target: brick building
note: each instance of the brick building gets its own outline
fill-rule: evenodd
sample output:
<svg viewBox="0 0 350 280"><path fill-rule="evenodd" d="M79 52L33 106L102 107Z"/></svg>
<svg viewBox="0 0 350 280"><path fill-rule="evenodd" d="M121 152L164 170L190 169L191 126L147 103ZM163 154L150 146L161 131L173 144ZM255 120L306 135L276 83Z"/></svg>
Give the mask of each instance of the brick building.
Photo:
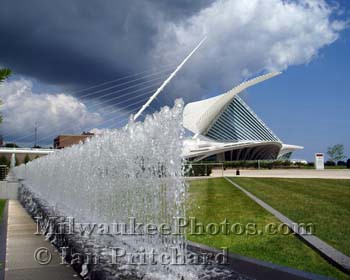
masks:
<svg viewBox="0 0 350 280"><path fill-rule="evenodd" d="M84 132L80 135L60 135L55 138L54 141L53 146L54 144L54 149L60 149L72 146L73 145L78 144L85 141L89 138L95 135L93 133L85 132Z"/></svg>

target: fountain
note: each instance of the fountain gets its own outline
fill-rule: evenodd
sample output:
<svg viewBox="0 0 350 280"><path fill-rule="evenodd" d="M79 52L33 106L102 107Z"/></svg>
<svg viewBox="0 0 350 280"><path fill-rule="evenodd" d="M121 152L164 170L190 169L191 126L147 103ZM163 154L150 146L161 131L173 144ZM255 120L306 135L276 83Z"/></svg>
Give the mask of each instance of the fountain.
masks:
<svg viewBox="0 0 350 280"><path fill-rule="evenodd" d="M199 48L207 38L203 38L199 43L163 83L135 115L130 117L129 123L121 129L111 130L100 136L93 137L83 144L76 145L16 167L12 166L12 170L17 178L21 180L18 196L20 202L37 222L38 232L45 235L58 249L62 257L63 264L70 264L85 279L243 279L240 275L217 266L217 260L211 260L208 268L208 256L195 253L196 249L188 250L185 233L185 216L186 186L184 178L182 153L184 129L182 125L183 111L183 100L176 100L173 108L165 107L152 115L147 115L143 123L136 120Z"/></svg>
<svg viewBox="0 0 350 280"><path fill-rule="evenodd" d="M186 186L183 175L182 143L183 137L182 117L183 105L182 100L177 100L173 108L163 107L161 111L146 117L143 123L130 120L126 126L95 137L84 143L51 154L14 168L13 172L22 182L19 192L19 200L40 226L41 233L57 247L65 264L70 264L85 279L244 279L233 272L193 262L196 256L193 252L189 251L181 222L185 214ZM171 260L163 264L164 256L170 256ZM150 262L150 251L157 257Z"/></svg>
<svg viewBox="0 0 350 280"><path fill-rule="evenodd" d="M183 105L181 101L177 101L173 109L166 107L159 112L147 117L143 123L130 121L127 126L119 130L113 130L101 136L97 136L84 144L71 147L38 159L27 164L14 168L14 172L17 177L23 179L23 185L20 190L20 197L29 212L38 214L36 208L40 208L44 215L50 214L62 217L74 217L75 223L102 224L110 231L109 226L118 223L130 224L131 217L137 223L158 225L162 224L173 225L175 220L171 217L184 217L184 204L185 186L182 176L181 164L182 132L181 122ZM95 231L89 236L82 236L79 241L84 243L81 248L94 246L117 247L133 250L143 248L147 251L153 248L159 252L166 251L171 246L175 246L180 252L184 252L184 240L183 235L173 235L149 234L114 236L110 233L102 234ZM137 274L152 274L162 269L164 275L171 274L169 270L157 265L150 266L139 266ZM172 271L172 275L180 273Z"/></svg>

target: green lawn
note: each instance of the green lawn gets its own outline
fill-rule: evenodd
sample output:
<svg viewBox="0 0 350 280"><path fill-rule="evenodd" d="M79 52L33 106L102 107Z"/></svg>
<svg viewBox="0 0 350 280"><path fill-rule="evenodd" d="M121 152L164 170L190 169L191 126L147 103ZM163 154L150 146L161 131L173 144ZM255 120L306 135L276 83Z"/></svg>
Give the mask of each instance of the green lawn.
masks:
<svg viewBox="0 0 350 280"><path fill-rule="evenodd" d="M263 178L234 178L233 180L246 189L297 223L313 223L315 227L316 235L317 236L350 257L350 180L318 179L297 179Z"/></svg>
<svg viewBox="0 0 350 280"><path fill-rule="evenodd" d="M2 199L0 199L0 222L2 219L3 213L5 205L6 200Z"/></svg>
<svg viewBox="0 0 350 280"><path fill-rule="evenodd" d="M310 272L321 274L341 279L349 279L347 276L329 264L320 256L293 235L270 235L265 233L261 235L235 234L229 234L221 233L216 235L204 234L206 235L192 235L188 234L188 239L200 243L219 248L223 247L227 247L230 252L287 266ZM234 187L224 179L209 179L207 180L196 180L190 182L187 211L188 217L196 217L198 223L201 222L206 225L213 223L220 224L226 218L230 224L238 223L244 225L256 222L258 229L263 229L267 224L272 223L281 224L278 220Z"/></svg>

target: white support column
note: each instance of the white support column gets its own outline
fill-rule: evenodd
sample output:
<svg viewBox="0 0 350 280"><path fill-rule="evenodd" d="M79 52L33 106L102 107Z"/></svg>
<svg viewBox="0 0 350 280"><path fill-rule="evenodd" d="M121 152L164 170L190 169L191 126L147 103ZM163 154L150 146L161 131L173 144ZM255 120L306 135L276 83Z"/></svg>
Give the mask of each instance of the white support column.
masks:
<svg viewBox="0 0 350 280"><path fill-rule="evenodd" d="M170 75L156 91L142 107L133 117L134 122L152 102L163 90L166 86L183 66L191 57L197 50L202 44L206 39L206 37L204 37L200 42L192 51L182 62L175 70L175 71L170 74Z"/></svg>
<svg viewBox="0 0 350 280"><path fill-rule="evenodd" d="M10 167L13 168L16 166L16 160L15 153L12 153L11 158L11 160Z"/></svg>

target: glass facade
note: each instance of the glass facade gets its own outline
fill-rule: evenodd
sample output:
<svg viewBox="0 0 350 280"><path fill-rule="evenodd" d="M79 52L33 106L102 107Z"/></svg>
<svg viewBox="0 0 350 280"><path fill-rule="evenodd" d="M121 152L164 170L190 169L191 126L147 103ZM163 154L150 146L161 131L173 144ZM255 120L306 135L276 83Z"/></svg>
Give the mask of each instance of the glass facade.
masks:
<svg viewBox="0 0 350 280"><path fill-rule="evenodd" d="M249 141L267 141L282 142L264 123L252 110L240 97L236 96L233 100L213 123L204 135L207 137L217 141L226 142L236 142L248 140Z"/></svg>

